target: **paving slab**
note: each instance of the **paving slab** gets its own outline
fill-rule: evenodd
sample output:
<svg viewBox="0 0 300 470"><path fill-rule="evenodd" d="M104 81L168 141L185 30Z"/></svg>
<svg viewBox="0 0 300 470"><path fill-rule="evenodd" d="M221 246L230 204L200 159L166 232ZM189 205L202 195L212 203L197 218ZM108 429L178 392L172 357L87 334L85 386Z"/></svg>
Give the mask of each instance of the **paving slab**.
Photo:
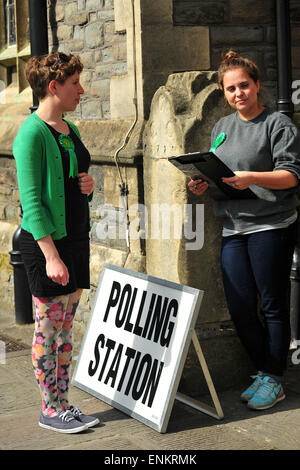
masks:
<svg viewBox="0 0 300 470"><path fill-rule="evenodd" d="M170 451L237 450L300 450L300 364L292 365L291 360L284 382L284 388L287 398L272 409L259 412L248 409L239 399L240 392L249 384L241 384L241 389L217 392L225 416L223 420L219 421L175 400L166 434L160 434L149 427L74 386L70 390L71 402L77 404L85 413L97 416L102 421L100 425L79 434L70 435L62 434L40 428L38 424L40 409L40 397L32 369L30 344L33 335L34 325L16 325L13 318L1 312L0 319L0 341L6 335L14 340L18 345L11 343L5 358L5 365L0 361L0 450L100 450L109 452L142 451ZM211 401L208 395L194 398L211 405ZM80 344L78 340L75 344L75 358L79 350Z"/></svg>
<svg viewBox="0 0 300 470"><path fill-rule="evenodd" d="M32 369L30 350L8 353L5 364L0 364L0 448L4 450L87 450L125 451L134 450L152 451L219 450L300 450L300 366L289 367L284 386L288 398L272 409L261 412L249 410L239 399L240 390L228 390L218 394L225 417L221 422L180 402L175 401L166 434L161 434L78 388L71 386L70 395L71 402L77 404L85 413L97 416L102 424L79 434L70 435L62 434L40 428L38 422L40 407L40 397ZM211 404L208 397L197 397L202 401Z"/></svg>

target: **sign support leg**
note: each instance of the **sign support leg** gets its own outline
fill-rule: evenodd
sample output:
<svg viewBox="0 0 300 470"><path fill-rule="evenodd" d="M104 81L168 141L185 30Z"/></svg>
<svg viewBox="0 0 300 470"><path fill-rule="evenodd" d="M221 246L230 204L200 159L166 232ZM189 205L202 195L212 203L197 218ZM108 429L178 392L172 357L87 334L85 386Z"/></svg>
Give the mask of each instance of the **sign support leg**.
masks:
<svg viewBox="0 0 300 470"><path fill-rule="evenodd" d="M206 382L208 386L211 397L214 404L214 408L196 400L188 396L181 393L177 392L176 397L177 400L194 408L219 420L223 418L224 416L212 379L209 371L195 330L193 330L192 336L192 340L200 363Z"/></svg>

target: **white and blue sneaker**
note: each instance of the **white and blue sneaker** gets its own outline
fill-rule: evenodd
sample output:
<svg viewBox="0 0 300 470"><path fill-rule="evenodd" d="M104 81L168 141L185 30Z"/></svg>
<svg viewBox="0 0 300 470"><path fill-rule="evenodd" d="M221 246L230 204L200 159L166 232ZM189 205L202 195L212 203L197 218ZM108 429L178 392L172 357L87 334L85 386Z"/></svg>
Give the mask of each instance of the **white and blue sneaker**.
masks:
<svg viewBox="0 0 300 470"><path fill-rule="evenodd" d="M261 384L263 377L263 373L262 371L258 371L257 375L255 375L251 376L252 379L256 379L254 381L240 396L241 401L246 402L248 402L254 395L258 389L258 388Z"/></svg>
<svg viewBox="0 0 300 470"><path fill-rule="evenodd" d="M285 399L285 394L282 385L278 383L268 376L265 376L262 380L256 392L252 398L248 402L247 406L251 409L258 410L262 410L267 409L273 407L277 403Z"/></svg>

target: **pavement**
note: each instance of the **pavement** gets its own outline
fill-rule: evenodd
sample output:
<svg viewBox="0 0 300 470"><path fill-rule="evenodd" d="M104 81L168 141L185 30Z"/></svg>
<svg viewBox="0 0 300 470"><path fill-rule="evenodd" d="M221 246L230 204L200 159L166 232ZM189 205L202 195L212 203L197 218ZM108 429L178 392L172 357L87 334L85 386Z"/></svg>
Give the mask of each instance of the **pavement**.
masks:
<svg viewBox="0 0 300 470"><path fill-rule="evenodd" d="M250 450L300 450L300 365L294 365L290 362L284 381L285 399L271 409L259 412L248 409L239 399L240 392L249 384L241 384L241 388L216 392L225 416L221 421L175 400L166 433L162 434L72 385L70 392L71 402L77 404L85 413L98 417L101 421L100 425L78 434L63 434L43 429L38 424L40 409L40 397L32 369L30 344L33 332L33 325L15 325L12 317L0 312L0 335L6 336L7 351L0 353L0 450L102 450L103 462L107 464L120 463L123 456L139 455L139 451L152 456L162 454L169 465L171 455L181 455L184 463L194 464L199 457L201 451ZM133 467L146 460L140 458L140 462L132 460L124 461L128 466ZM209 395L196 398L211 406L211 401ZM163 463L154 460L149 463ZM10 345L7 338L12 338Z"/></svg>

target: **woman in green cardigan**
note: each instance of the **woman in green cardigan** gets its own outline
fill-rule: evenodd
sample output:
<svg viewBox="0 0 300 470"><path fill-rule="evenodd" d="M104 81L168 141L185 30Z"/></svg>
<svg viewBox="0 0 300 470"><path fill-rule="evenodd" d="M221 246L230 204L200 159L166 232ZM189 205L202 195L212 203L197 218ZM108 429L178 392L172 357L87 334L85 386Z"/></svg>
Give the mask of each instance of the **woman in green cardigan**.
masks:
<svg viewBox="0 0 300 470"><path fill-rule="evenodd" d="M36 112L31 114L20 127L13 146L13 152L16 162L19 188L23 215L20 245L32 295L36 306L35 330L32 348L32 358L35 374L42 397L42 409L40 414L39 425L44 428L66 433L77 433L99 423L98 418L84 415L78 407L70 405L68 400L69 378L72 359L72 323L83 288L90 288L89 271L89 211L88 202L92 195L94 184L93 178L88 174L90 156L80 137L79 131L75 125L63 117L63 113L75 111L84 91L80 83L80 74L83 68L79 57L56 52L47 55L32 57L26 66L26 77L34 93L39 99L39 106Z"/></svg>

